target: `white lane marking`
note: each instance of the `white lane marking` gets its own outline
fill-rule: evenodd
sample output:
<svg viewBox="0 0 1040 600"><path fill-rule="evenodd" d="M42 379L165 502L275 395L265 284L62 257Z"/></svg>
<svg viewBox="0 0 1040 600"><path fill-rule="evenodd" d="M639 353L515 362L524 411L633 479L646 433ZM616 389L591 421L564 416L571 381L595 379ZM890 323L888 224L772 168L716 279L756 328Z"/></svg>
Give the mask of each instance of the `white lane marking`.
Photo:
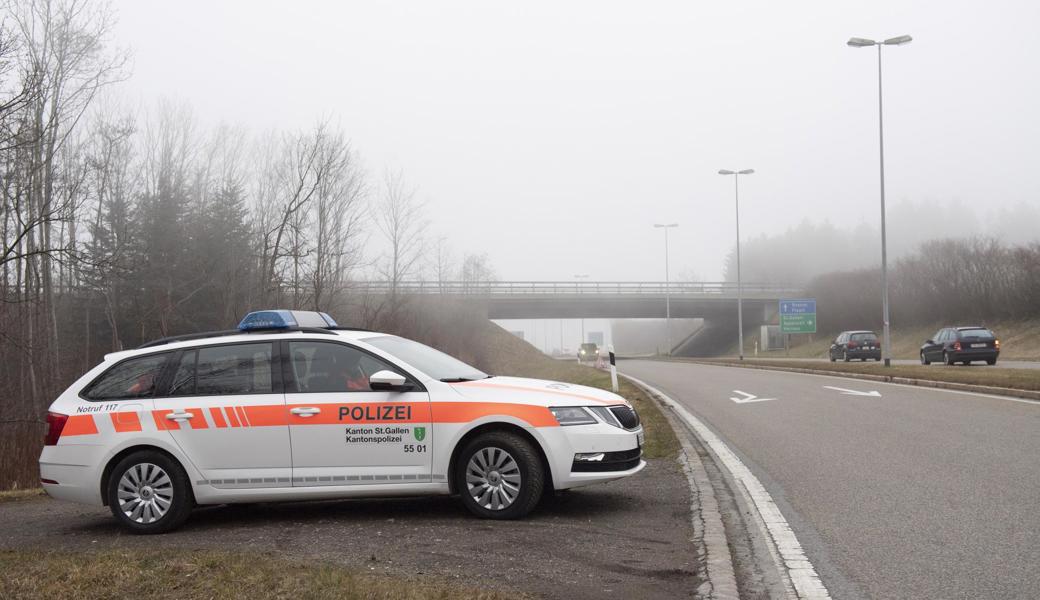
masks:
<svg viewBox="0 0 1040 600"><path fill-rule="evenodd" d="M876 391L865 392L832 386L822 386L823 388L841 392L844 395L866 396L875 397L881 397L880 392Z"/></svg>
<svg viewBox="0 0 1040 600"><path fill-rule="evenodd" d="M825 600L831 597L802 548L795 534L763 485L721 439L717 436L701 421L680 404L659 390L643 381L628 375L623 376L644 387L671 407L696 433L711 450L736 481L743 485L767 531L769 540L776 554L781 557L785 571L799 599Z"/></svg>
<svg viewBox="0 0 1040 600"><path fill-rule="evenodd" d="M730 401L731 400L736 403L747 403L767 401L775 400L775 398L760 398L753 394L749 394L749 393L738 390L733 390L734 393L744 396L743 398L730 397Z"/></svg>

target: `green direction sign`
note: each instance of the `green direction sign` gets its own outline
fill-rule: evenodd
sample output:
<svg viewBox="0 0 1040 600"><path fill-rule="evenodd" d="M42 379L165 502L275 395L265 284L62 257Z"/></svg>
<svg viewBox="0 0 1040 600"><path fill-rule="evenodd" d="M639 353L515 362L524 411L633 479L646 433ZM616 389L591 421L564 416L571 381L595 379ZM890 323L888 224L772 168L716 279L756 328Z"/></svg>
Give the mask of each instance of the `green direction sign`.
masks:
<svg viewBox="0 0 1040 600"><path fill-rule="evenodd" d="M791 315L781 315L780 321L781 333L786 334L809 333L816 333L816 317L814 313L813 314Z"/></svg>
<svg viewBox="0 0 1040 600"><path fill-rule="evenodd" d="M781 299L779 305L781 334L816 333L816 299L805 299L797 300Z"/></svg>

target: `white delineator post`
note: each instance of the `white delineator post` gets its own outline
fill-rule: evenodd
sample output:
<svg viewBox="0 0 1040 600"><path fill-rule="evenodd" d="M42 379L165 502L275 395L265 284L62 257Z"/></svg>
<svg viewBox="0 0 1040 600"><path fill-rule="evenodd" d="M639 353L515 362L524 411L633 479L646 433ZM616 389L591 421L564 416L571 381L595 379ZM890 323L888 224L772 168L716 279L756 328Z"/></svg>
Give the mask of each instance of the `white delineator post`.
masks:
<svg viewBox="0 0 1040 600"><path fill-rule="evenodd" d="M612 389L613 393L618 393L619 389L614 349L613 345L609 345L608 348Z"/></svg>

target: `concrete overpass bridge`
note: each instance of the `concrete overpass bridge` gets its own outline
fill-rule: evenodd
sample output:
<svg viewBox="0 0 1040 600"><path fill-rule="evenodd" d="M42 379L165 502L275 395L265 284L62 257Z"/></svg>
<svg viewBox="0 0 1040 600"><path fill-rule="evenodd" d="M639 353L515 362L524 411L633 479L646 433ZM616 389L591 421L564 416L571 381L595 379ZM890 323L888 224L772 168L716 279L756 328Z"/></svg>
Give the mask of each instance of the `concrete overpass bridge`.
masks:
<svg viewBox="0 0 1040 600"><path fill-rule="evenodd" d="M738 291L737 284L729 282L608 282L578 281L508 281L487 283L409 281L398 283L397 292L404 295L454 297L478 300L486 304L489 319L619 318L666 318L666 298L670 304L672 318L717 318L731 315L735 317ZM775 310L779 299L799 296L800 290L771 284L743 283L742 288L745 315L769 318ZM388 282L357 282L352 288L358 292L374 294L388 293L390 289Z"/></svg>

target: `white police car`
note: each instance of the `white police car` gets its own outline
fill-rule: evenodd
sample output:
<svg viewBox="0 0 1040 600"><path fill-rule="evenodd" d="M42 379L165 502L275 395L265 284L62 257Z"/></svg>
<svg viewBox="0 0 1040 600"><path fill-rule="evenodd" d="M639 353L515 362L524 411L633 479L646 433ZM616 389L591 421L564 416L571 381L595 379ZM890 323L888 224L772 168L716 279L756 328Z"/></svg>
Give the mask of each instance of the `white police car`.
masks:
<svg viewBox="0 0 1040 600"><path fill-rule="evenodd" d="M40 461L42 487L54 498L109 506L118 521L136 533L161 533L182 524L196 504L404 495L458 494L471 512L487 518L518 518L532 510L546 489L565 489L630 476L646 466L641 457L642 431L637 414L622 397L597 389L547 381L491 376L434 349L401 337L341 328L325 313L276 310L249 313L235 330L160 339L130 351L113 353L74 383L52 404L48 417L49 429Z"/></svg>

